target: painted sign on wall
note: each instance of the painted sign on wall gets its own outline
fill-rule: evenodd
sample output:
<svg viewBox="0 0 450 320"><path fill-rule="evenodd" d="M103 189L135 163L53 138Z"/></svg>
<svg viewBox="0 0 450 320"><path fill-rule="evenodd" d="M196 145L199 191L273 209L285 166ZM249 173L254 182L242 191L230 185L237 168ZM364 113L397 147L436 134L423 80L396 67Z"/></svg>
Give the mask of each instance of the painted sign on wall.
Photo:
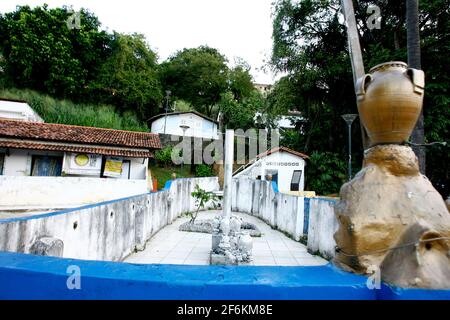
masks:
<svg viewBox="0 0 450 320"><path fill-rule="evenodd" d="M123 158L119 157L108 157L106 160L105 164L104 173L103 175L109 177L120 177L122 173L122 168Z"/></svg>
<svg viewBox="0 0 450 320"><path fill-rule="evenodd" d="M64 166L65 168L64 172L67 174L78 175L99 176L101 169L102 156L100 155L81 153L71 153L69 157L69 166Z"/></svg>

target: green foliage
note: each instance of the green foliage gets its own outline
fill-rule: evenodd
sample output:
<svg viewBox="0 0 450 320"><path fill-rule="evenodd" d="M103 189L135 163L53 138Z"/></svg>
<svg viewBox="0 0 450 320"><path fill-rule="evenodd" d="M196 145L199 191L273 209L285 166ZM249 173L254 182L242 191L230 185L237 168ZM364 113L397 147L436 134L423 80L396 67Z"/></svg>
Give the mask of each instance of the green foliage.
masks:
<svg viewBox="0 0 450 320"><path fill-rule="evenodd" d="M346 163L339 154L328 152L316 152L316 151L311 154L309 163L307 168L306 190L315 190L318 195L327 195L337 193L344 182L346 178Z"/></svg>
<svg viewBox="0 0 450 320"><path fill-rule="evenodd" d="M161 66L161 77L166 89L171 90L173 96L179 99L182 99L190 103L196 110L209 116L211 116L212 107L219 101L221 94L227 89L228 70L226 58L215 49L206 46L202 46L198 48L186 49L179 51Z"/></svg>
<svg viewBox="0 0 450 320"><path fill-rule="evenodd" d="M168 167L169 166L172 164L172 153L174 150L175 149L171 146L167 146L162 149L155 152L155 158L160 166Z"/></svg>
<svg viewBox="0 0 450 320"><path fill-rule="evenodd" d="M66 7L50 9L46 5L32 9L28 6L20 6L13 12L0 15L0 50L5 60L3 66L7 80L10 86L33 89L61 97L79 98L83 95L85 86L96 75L98 67L108 55L110 50L111 36L103 31L99 31L100 23L97 18L86 10L81 10L81 28L70 30L66 22L71 15Z"/></svg>
<svg viewBox="0 0 450 320"><path fill-rule="evenodd" d="M262 95L254 89L249 96L240 101L236 100L231 92L222 93L221 99L218 104L219 109L223 115L223 121L229 129L241 129L245 130L255 127L254 117L256 112L264 109L265 101Z"/></svg>
<svg viewBox="0 0 450 320"><path fill-rule="evenodd" d="M302 113L303 121L296 126L302 134L295 143L298 150L322 152L326 151L338 154L345 159L346 127L340 116L346 113L357 113L356 101L353 86L350 60L347 49L347 37L345 27L339 20L341 15L340 0L277 0L274 5L273 36L274 42L271 63L276 70L289 74L275 85L272 95L268 97L268 108L275 114L296 107ZM450 58L448 54L450 39L450 14L448 0L421 0L419 10L419 21L421 32L422 67L426 75L426 91L424 103L425 133L427 142L448 140L450 126L448 89L450 82ZM405 1L353 1L359 30L366 71L378 63L394 60L406 61L406 36ZM446 197L449 192L449 172L448 147L434 146L427 149L427 175L439 191ZM365 22L368 17L366 11L369 4L377 4L382 11L381 29L368 29ZM355 121L353 128L353 156L360 164L363 156L359 121Z"/></svg>
<svg viewBox="0 0 450 320"><path fill-rule="evenodd" d="M0 96L9 99L26 101L44 120L45 122L97 127L124 130L148 132L148 127L137 119L136 115L131 112L126 112L122 115L116 112L114 107L109 105L76 104L68 100L61 100L55 99L47 95L41 94L35 91L28 90L8 89L0 89Z"/></svg>
<svg viewBox="0 0 450 320"><path fill-rule="evenodd" d="M198 164L195 169L196 173L196 177L210 177L215 175L211 166L203 164Z"/></svg>
<svg viewBox="0 0 450 320"><path fill-rule="evenodd" d="M219 199L218 198L213 192L207 191L206 191L198 186L200 185L196 185L195 187L195 191L191 193L191 196L194 197L197 208L196 212L191 212L187 214L191 217L190 222L190 223L194 224L197 217L200 210L200 209L204 209L205 205L208 203L212 204L215 208L217 207Z"/></svg>
<svg viewBox="0 0 450 320"><path fill-rule="evenodd" d="M242 102L243 99L251 96L255 90L250 72L250 65L241 59L237 61L237 65L229 72L229 89L233 94L236 101Z"/></svg>
<svg viewBox="0 0 450 320"><path fill-rule="evenodd" d="M98 91L99 95L102 94L102 101L106 101L120 107L123 111L128 110L136 112L140 118L146 120L152 115L156 114L158 106L162 100L162 92L158 74L157 57L155 53L151 50L145 42L144 36L139 34L125 35L116 33L114 36L113 50L111 55L102 66L95 82L92 86L92 90Z"/></svg>

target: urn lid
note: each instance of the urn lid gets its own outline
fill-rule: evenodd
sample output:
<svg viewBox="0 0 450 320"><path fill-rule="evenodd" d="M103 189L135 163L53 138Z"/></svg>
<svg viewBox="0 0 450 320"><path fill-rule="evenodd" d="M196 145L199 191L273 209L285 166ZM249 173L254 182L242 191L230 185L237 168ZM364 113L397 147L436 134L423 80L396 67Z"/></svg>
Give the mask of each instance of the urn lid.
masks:
<svg viewBox="0 0 450 320"><path fill-rule="evenodd" d="M400 61L389 61L391 62L387 62L379 64L371 68L369 72L372 73L390 67L399 67L407 69L408 65L404 62Z"/></svg>

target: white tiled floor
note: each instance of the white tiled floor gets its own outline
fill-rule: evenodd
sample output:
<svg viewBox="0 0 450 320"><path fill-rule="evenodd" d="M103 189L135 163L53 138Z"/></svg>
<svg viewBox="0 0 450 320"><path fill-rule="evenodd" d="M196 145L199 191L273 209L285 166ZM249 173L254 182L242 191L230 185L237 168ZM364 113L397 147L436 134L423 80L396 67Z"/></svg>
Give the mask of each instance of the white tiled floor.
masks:
<svg viewBox="0 0 450 320"><path fill-rule="evenodd" d="M211 234L178 231L178 227L189 219L183 217L178 219L172 224L159 231L153 238L148 241L144 251L133 254L126 258L124 262L146 264L174 264L197 265L208 265L211 246ZM253 261L249 265L268 266L304 266L323 265L328 262L320 257L309 254L305 246L300 243L290 239L280 232L272 229L270 226L257 218L241 213L232 213L242 217L246 221L257 225L263 236L253 238ZM219 214L219 211L207 211L199 213L198 220L211 218Z"/></svg>

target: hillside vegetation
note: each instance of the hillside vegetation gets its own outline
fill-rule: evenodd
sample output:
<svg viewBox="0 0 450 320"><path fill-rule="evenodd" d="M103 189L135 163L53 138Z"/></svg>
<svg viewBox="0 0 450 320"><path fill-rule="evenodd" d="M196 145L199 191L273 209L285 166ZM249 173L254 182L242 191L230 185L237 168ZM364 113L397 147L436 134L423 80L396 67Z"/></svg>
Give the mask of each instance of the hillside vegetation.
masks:
<svg viewBox="0 0 450 320"><path fill-rule="evenodd" d="M113 106L109 105L76 104L68 100L59 100L32 90L4 89L0 89L0 97L3 98L18 100L24 100L43 118L45 122L86 126L135 131L148 131L146 124L139 122L136 116L132 112L128 111L122 114L118 113Z"/></svg>

